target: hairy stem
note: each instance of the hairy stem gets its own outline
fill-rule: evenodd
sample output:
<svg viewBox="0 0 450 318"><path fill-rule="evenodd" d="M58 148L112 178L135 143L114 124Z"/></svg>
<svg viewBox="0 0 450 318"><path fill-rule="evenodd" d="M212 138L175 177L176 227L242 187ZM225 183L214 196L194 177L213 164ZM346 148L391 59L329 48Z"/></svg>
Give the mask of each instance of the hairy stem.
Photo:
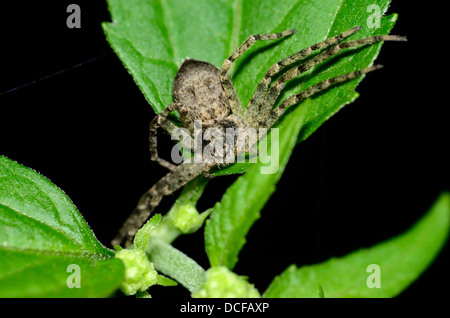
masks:
<svg viewBox="0 0 450 318"><path fill-rule="evenodd" d="M196 292L204 283L206 278L205 274L205 270L192 259L182 252L165 242L156 238L151 238L147 248L146 253L153 264L156 270L170 277L178 282L192 293Z"/></svg>

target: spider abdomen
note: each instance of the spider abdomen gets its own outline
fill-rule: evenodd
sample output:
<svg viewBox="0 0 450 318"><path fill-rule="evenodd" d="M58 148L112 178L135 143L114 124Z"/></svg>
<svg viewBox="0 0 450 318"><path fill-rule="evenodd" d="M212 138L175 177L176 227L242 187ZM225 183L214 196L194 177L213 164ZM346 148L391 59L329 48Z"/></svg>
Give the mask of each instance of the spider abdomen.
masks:
<svg viewBox="0 0 450 318"><path fill-rule="evenodd" d="M184 127L193 133L195 120L201 120L204 125L211 124L226 117L230 111L230 106L229 101L222 86L220 76L220 69L209 63L196 60L187 59L182 64L175 78L173 92L175 101L181 104L179 110L182 122Z"/></svg>

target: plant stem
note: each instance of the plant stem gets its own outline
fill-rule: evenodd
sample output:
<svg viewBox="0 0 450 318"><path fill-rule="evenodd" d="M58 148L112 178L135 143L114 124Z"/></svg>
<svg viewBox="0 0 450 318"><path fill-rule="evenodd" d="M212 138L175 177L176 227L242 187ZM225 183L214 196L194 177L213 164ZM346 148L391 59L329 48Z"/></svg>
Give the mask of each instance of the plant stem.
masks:
<svg viewBox="0 0 450 318"><path fill-rule="evenodd" d="M156 238L151 238L147 248L146 253L153 264L156 270L174 279L187 289L192 293L197 291L204 283L206 279L205 270L192 259L182 252L165 242Z"/></svg>
<svg viewBox="0 0 450 318"><path fill-rule="evenodd" d="M153 230L152 235L153 238L160 240L166 243L171 244L176 238L182 234L173 224L171 219L167 217L164 217L159 225Z"/></svg>

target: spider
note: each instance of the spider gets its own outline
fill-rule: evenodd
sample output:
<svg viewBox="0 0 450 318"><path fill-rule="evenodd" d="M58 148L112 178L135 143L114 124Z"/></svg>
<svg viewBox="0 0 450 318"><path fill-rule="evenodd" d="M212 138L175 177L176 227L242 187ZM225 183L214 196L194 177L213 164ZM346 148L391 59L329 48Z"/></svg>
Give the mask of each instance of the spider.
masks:
<svg viewBox="0 0 450 318"><path fill-rule="evenodd" d="M209 177L209 171L215 164L210 161L199 163L185 162L175 165L159 157L157 149L157 129L160 127L170 134L178 127L168 120L168 115L175 110L179 112L182 125L189 130L192 138L195 120L202 120L203 128L216 127L223 130L228 127L247 128L271 128L287 108L325 89L331 85L341 83L378 69L383 66L376 65L343 75L328 79L284 100L278 107L273 108L274 104L288 81L335 55L343 49L372 44L382 41L406 41L405 37L390 35L375 36L346 42L341 41L359 31L362 27L354 27L338 35L299 51L271 66L258 86L244 112L233 86L227 74L234 62L257 41L274 40L297 33L295 29L277 33L250 35L224 62L221 69L207 62L191 59L184 60L175 77L173 88L174 101L150 122L150 158L171 171L152 186L140 199L136 208L122 226L117 235L112 241L112 246L125 241L126 246L130 245L133 238L137 231L146 221L152 212L159 204L163 197L171 194L202 173ZM326 49L298 66L292 67L292 64L310 56L314 51ZM291 66L274 84L270 86L273 77L289 66Z"/></svg>

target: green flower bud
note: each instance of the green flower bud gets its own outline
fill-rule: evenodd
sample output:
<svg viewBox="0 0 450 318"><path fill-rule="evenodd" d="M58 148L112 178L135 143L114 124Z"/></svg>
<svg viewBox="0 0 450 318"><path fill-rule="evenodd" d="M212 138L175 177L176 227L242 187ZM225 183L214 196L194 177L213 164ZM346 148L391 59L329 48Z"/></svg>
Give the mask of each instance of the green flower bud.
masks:
<svg viewBox="0 0 450 318"><path fill-rule="evenodd" d="M122 260L125 266L125 277L120 288L125 295L133 295L139 292L144 292L151 286L156 284L158 280L158 274L154 268L153 264L148 259L144 251L137 249L132 250L124 249L116 253L116 257Z"/></svg>
<svg viewBox="0 0 450 318"><path fill-rule="evenodd" d="M172 223L180 232L185 234L194 232L200 228L203 224L205 219L212 211L208 211L201 213L199 213L194 205L190 204L186 204L181 206L176 206L176 208L172 210L169 217Z"/></svg>
<svg viewBox="0 0 450 318"><path fill-rule="evenodd" d="M225 267L221 266L219 267L213 267L206 271L206 282L198 291L192 294L192 298L257 298L261 297L257 289L253 285L249 283L245 277L237 275Z"/></svg>

